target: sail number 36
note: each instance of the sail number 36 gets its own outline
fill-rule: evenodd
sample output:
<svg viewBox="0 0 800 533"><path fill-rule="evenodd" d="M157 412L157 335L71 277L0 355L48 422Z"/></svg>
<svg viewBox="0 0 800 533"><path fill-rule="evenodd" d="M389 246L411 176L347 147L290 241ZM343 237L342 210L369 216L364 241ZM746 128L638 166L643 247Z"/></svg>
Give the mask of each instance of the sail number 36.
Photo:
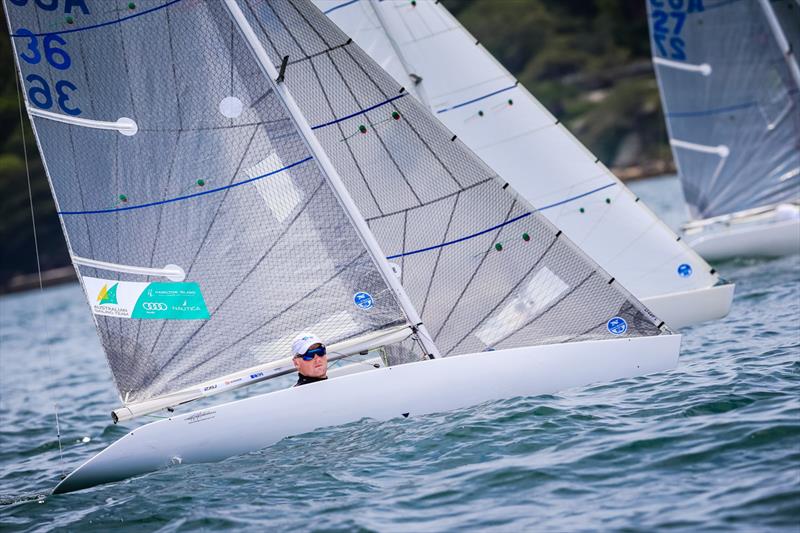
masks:
<svg viewBox="0 0 800 533"><path fill-rule="evenodd" d="M27 47L18 55L22 60L31 65L39 64L44 56L49 65L58 70L68 70L73 62L67 51L63 47L68 43L58 34L47 34L41 39L28 29L21 28L16 32L16 36L27 39ZM80 107L73 107L69 102L70 94L78 88L71 82L67 80L57 80L53 87L55 94L54 95L48 82L44 77L36 74L29 74L25 78L29 85L28 92L29 101L38 107L44 109L52 109L54 101L64 113L75 116L81 113Z"/></svg>

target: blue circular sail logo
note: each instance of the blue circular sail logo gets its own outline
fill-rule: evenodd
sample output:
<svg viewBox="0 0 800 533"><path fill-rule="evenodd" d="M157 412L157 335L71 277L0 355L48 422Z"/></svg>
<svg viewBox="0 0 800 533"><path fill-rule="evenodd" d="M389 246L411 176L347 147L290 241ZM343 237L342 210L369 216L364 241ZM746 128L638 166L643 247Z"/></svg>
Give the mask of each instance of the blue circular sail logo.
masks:
<svg viewBox="0 0 800 533"><path fill-rule="evenodd" d="M685 263L678 265L677 272L680 277L686 278L691 276L693 272L691 265L686 263Z"/></svg>
<svg viewBox="0 0 800 533"><path fill-rule="evenodd" d="M374 305L374 301L372 297L369 293L363 292L357 292L353 298L354 304L358 307L365 310L372 308Z"/></svg>
<svg viewBox="0 0 800 533"><path fill-rule="evenodd" d="M627 331L628 327L627 322L623 318L619 317L614 317L608 321L607 326L608 331L614 335L619 335L623 334Z"/></svg>

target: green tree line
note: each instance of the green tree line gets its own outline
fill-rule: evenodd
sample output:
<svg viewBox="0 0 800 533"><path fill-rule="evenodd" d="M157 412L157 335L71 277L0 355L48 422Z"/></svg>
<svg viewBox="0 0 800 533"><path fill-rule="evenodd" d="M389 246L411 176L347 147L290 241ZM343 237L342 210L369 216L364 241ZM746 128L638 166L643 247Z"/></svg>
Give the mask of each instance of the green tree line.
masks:
<svg viewBox="0 0 800 533"><path fill-rule="evenodd" d="M652 71L644 0L443 0L444 4L485 47L490 51L555 115L606 164L624 166L636 162L671 161L655 79ZM3 260L0 266L0 289L15 275L37 271L28 190L28 176L33 197L41 265L44 270L69 264L69 259L39 154L25 112L21 115L16 72L7 28L4 23L0 51L2 74L0 81L0 233Z"/></svg>

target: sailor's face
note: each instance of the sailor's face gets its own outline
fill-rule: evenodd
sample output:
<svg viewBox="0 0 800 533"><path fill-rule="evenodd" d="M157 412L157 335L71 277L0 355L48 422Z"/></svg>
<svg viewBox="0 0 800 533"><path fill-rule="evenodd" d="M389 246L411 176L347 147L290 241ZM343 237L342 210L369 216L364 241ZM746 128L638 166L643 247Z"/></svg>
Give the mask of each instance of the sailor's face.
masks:
<svg viewBox="0 0 800 533"><path fill-rule="evenodd" d="M308 377L321 378L326 376L328 362L327 355L322 356L316 356L309 361L305 361L302 357L296 357L293 359L295 367L297 368L300 373ZM322 345L318 343L309 347L309 350L312 350L321 346Z"/></svg>

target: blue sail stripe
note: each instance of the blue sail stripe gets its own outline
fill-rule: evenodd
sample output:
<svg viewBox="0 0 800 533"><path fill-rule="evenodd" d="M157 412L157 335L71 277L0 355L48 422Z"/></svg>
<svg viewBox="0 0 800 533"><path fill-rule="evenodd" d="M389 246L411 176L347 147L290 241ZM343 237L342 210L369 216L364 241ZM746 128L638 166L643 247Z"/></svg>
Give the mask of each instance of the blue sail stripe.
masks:
<svg viewBox="0 0 800 533"><path fill-rule="evenodd" d="M477 102L495 95L512 89L518 86L516 82L514 85L500 89L467 101L436 111L437 115L443 113Z"/></svg>
<svg viewBox="0 0 800 533"><path fill-rule="evenodd" d="M310 156L279 169L253 178L221 187L200 192L155 202L124 207L99 210L79 211L59 211L58 214L63 216L68 215L83 215L112 213L145 208L176 202L218 192L243 185L271 176L314 159Z"/></svg>
<svg viewBox="0 0 800 533"><path fill-rule="evenodd" d="M504 222L472 234L454 240L408 252L393 255L386 258L389 260L399 258L441 248L462 242L485 234L513 223L529 216L534 213L562 205L590 195L616 185L616 183L610 183L605 185L578 195L573 196L557 202L553 203L523 214Z"/></svg>
<svg viewBox="0 0 800 533"><path fill-rule="evenodd" d="M183 0L171 0L165 4L121 18L114 20L83 27L64 30L37 33L24 35L16 34L12 34L11 37L24 37L39 36L58 35L79 32L116 24L160 10L170 6Z"/></svg>
<svg viewBox="0 0 800 533"><path fill-rule="evenodd" d="M706 110L696 111L674 112L666 113L665 116L669 118L680 118L704 116L708 116L718 114L749 108L757 105L757 102L749 102L725 107L708 109Z"/></svg>
<svg viewBox="0 0 800 533"><path fill-rule="evenodd" d="M381 107L407 95L409 93L404 93L389 99L385 101L374 105L362 110L337 119L333 120L329 122L318 125L311 127L312 130L320 129L343 121L368 112L374 109Z"/></svg>
<svg viewBox="0 0 800 533"><path fill-rule="evenodd" d="M350 5L355 3L359 1L360 0L350 0L348 1L333 7L324 11L323 10L323 14L328 14L339 9Z"/></svg>

